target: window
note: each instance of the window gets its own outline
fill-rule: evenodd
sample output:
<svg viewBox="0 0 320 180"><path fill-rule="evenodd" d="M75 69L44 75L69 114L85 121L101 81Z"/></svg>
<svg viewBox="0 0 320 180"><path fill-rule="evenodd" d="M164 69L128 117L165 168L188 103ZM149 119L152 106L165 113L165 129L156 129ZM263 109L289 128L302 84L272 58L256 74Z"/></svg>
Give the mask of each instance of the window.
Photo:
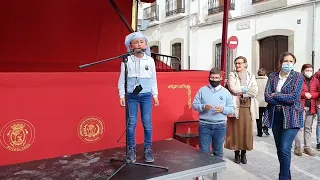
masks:
<svg viewBox="0 0 320 180"><path fill-rule="evenodd" d="M224 2L224 0L208 0L208 15L218 13L223 12ZM231 0L230 3L230 10L235 10L235 0Z"/></svg>
<svg viewBox="0 0 320 180"><path fill-rule="evenodd" d="M177 57L181 60L181 43L175 43L173 44L172 45L172 56L176 56Z"/></svg>
<svg viewBox="0 0 320 180"><path fill-rule="evenodd" d="M185 11L185 7L184 0L166 0L166 8L165 6L166 17L180 13L184 13Z"/></svg>
<svg viewBox="0 0 320 180"><path fill-rule="evenodd" d="M219 43L215 45L215 61L214 63L215 67L221 68L221 61L222 49L222 45L223 44ZM229 49L229 46L227 49L227 57L226 68L227 72L226 73L226 77L232 70L233 58L232 49Z"/></svg>
<svg viewBox="0 0 320 180"><path fill-rule="evenodd" d="M152 4L150 7L144 8L143 13L143 18L152 21L156 20L157 21L159 20L158 13L158 6L156 4Z"/></svg>
<svg viewBox="0 0 320 180"><path fill-rule="evenodd" d="M173 44L172 45L172 56L178 57L179 59L179 60L176 58L171 58L171 67L177 70L181 70L181 54L182 56L181 47L181 43L175 43Z"/></svg>

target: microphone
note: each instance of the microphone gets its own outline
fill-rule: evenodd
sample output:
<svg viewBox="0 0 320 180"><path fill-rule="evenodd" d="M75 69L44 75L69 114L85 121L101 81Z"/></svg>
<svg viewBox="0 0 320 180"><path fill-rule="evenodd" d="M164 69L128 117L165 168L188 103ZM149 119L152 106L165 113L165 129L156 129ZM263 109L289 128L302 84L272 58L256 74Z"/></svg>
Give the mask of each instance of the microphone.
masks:
<svg viewBox="0 0 320 180"><path fill-rule="evenodd" d="M146 52L146 49L140 49L139 53L143 53Z"/></svg>
<svg viewBox="0 0 320 180"><path fill-rule="evenodd" d="M146 49L135 48L137 49L132 49L131 51L132 53L136 53L137 54L146 52Z"/></svg>

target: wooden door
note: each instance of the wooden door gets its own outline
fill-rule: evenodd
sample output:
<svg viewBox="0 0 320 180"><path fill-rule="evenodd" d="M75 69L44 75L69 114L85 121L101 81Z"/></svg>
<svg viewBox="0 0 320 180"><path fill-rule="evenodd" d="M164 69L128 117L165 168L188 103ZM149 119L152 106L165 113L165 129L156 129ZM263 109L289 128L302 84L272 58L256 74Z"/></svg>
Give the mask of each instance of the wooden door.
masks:
<svg viewBox="0 0 320 180"><path fill-rule="evenodd" d="M288 37L286 36L277 36L276 39L276 58L278 61L278 63L275 65L279 66L279 60L280 55L284 52L287 52L288 50Z"/></svg>
<svg viewBox="0 0 320 180"><path fill-rule="evenodd" d="M184 2L183 1L185 0L174 0L176 1L177 9L185 8L184 7Z"/></svg>
<svg viewBox="0 0 320 180"><path fill-rule="evenodd" d="M224 4L224 0L219 0L219 6L223 6Z"/></svg>
<svg viewBox="0 0 320 180"><path fill-rule="evenodd" d="M286 36L273 36L260 40L260 67L258 68L263 68L267 70L268 73L273 72L279 70L279 57L281 53L288 51L288 37Z"/></svg>

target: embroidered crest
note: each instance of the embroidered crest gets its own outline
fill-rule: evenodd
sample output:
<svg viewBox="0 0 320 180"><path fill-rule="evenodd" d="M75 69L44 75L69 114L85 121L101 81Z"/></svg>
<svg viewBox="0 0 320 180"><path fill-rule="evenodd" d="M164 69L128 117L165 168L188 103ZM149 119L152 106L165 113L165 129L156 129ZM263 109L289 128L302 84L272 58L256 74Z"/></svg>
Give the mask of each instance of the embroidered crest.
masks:
<svg viewBox="0 0 320 180"><path fill-rule="evenodd" d="M94 143L98 141L103 137L105 129L103 120L97 117L87 117L83 119L82 119L79 125L78 130L78 134L81 140L82 140L87 143Z"/></svg>

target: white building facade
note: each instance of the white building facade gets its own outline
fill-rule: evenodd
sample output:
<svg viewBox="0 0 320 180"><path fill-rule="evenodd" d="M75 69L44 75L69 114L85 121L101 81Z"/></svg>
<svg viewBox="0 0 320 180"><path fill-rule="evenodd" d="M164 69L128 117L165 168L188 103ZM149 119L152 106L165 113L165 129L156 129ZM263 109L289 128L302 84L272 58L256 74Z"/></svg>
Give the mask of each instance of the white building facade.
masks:
<svg viewBox="0 0 320 180"><path fill-rule="evenodd" d="M297 59L295 70L300 71L302 65L306 63L313 64L316 70L320 68L320 0L231 0L231 4L229 14L228 37L235 36L239 39L237 48L228 50L228 59L227 66L228 72L234 68L233 61L238 56L245 56L248 61L248 70L255 73L260 68L264 68L269 71L273 71L277 69L279 63L278 58L281 53L287 51L294 53ZM181 60L182 69L201 70L208 70L215 66L220 67L223 11L223 0L158 0L153 4L143 4L139 10L139 18L151 20L149 26L145 31L150 43L153 52L169 55L178 56Z"/></svg>

